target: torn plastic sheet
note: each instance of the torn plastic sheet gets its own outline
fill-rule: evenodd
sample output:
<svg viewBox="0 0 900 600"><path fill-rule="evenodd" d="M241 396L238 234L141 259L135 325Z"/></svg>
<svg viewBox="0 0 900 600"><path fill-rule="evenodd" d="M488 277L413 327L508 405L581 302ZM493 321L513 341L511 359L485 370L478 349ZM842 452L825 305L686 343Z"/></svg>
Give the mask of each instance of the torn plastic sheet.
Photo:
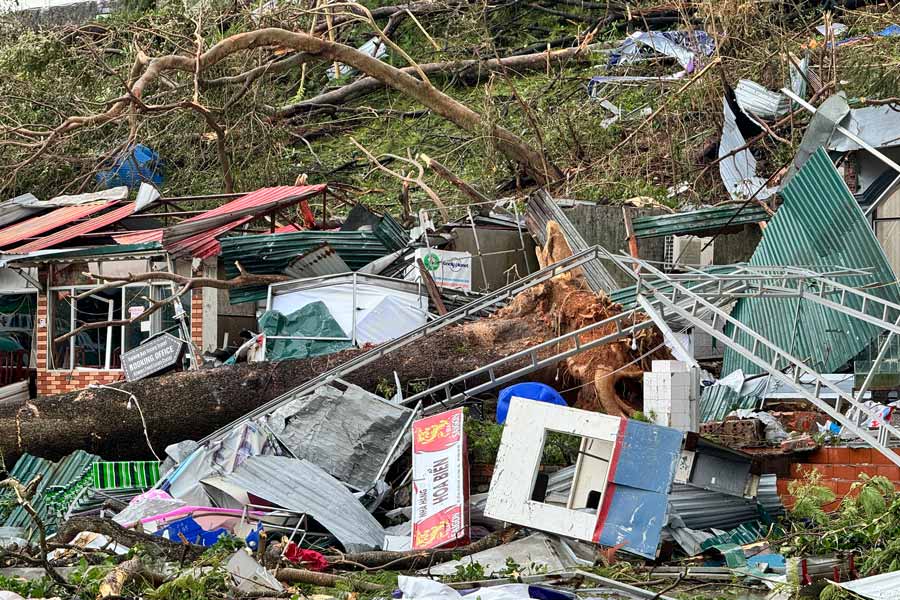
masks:
<svg viewBox="0 0 900 600"><path fill-rule="evenodd" d="M677 81L696 70L700 56L710 56L715 49L715 41L705 32L701 30L688 31L650 32L636 31L623 41L619 48L610 53L608 68L636 63L645 60L657 54L662 54L676 59L682 67L681 71L665 76L638 76L618 75L593 77L588 84L588 94L593 97L597 97L597 87L606 83L644 83Z"/></svg>
<svg viewBox="0 0 900 600"><path fill-rule="evenodd" d="M529 598L544 600L574 600L578 598L574 593L561 590L526 584L507 584L480 588L476 590L458 591L443 583L423 577L411 577L402 575L397 578L402 600L461 600L467 597L479 600L521 600Z"/></svg>
<svg viewBox="0 0 900 600"><path fill-rule="evenodd" d="M378 36L374 36L357 49L371 57L380 59L387 54L387 46ZM338 63L341 77L355 74L358 70L342 63ZM328 79L334 79L338 77L338 73L333 63L326 71Z"/></svg>
<svg viewBox="0 0 900 600"><path fill-rule="evenodd" d="M735 115L727 101L723 98L724 123L718 153L720 175L725 186L732 198L736 200L745 200L755 195L755 199L764 200L777 192L777 188L765 186L766 180L756 175L757 163L749 149L745 148L737 152L734 151L744 146L746 142L738 127Z"/></svg>
<svg viewBox="0 0 900 600"><path fill-rule="evenodd" d="M351 384L343 392L330 384L318 388L310 394L296 398L260 419L294 457L309 460L339 480L358 489L368 489L377 478L395 442L403 431L412 413L410 409L392 403ZM409 437L408 432L400 445L405 451Z"/></svg>
<svg viewBox="0 0 900 600"><path fill-rule="evenodd" d="M684 69L686 74L696 70L698 53L708 57L715 49L715 42L707 33L701 30L688 31L651 32L637 31L629 36L616 51L611 54L608 65L609 67L631 64L647 59L655 53L659 53L676 59Z"/></svg>

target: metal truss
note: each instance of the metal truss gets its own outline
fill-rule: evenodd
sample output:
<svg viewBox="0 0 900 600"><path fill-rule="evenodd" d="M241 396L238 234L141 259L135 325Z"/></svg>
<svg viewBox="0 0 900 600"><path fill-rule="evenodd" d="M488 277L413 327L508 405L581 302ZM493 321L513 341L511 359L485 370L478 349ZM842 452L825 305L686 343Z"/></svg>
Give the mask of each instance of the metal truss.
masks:
<svg viewBox="0 0 900 600"><path fill-rule="evenodd" d="M648 262L627 256L611 254L600 246L594 246L540 270L389 342L380 345L300 385L203 439L201 443L217 438L240 424L272 411L300 395L337 380L409 344L445 327L507 304L514 296L573 269L609 262L637 278L637 292L656 313L649 319L638 321L644 310L638 306L604 320L538 344L405 398L402 403L411 405L435 395L439 403L425 410L434 411L510 382L582 352L628 337L655 324L654 319L684 327L695 327L708 333L801 395L900 466L900 457L886 448L889 436L900 438L900 431L889 425L882 427L878 440L841 413L841 401L865 414L875 416L859 401L871 378L871 372L857 399L843 392L800 360L731 317L723 308L739 299L748 297L803 298L863 320L891 333L872 370L880 364L893 335L900 332L900 306L856 288L839 283L835 279L863 275L865 271L846 269L818 272L790 267L757 267L741 265L726 273L693 270L686 273L666 274ZM819 397L822 388L827 388L840 398L834 408ZM811 393L798 382L804 374L815 382L815 393ZM753 342L748 349L736 339L743 332ZM730 337L716 328L723 322L733 326ZM761 351L771 356L771 360L758 356ZM791 369L793 374L787 375L783 369ZM613 331L597 335L611 327Z"/></svg>
<svg viewBox="0 0 900 600"><path fill-rule="evenodd" d="M518 294L548 281L557 275L568 272L591 263L596 264L604 260L610 260L618 264L618 259L599 246L593 246L526 276L492 293L483 295L475 301L439 317L423 326L390 341L379 345L279 396L202 439L201 444L217 439L241 424L274 410L300 395L310 392L320 386L328 384L353 372L415 341L423 338L449 325L481 315L487 310L498 308L506 304Z"/></svg>
<svg viewBox="0 0 900 600"><path fill-rule="evenodd" d="M884 455L893 463L900 466L900 457L887 447L891 437L900 441L900 432L890 424L882 421L877 438L841 412L841 403L845 402L859 413L880 420L880 416L859 401L861 395L857 398L844 392L798 358L748 327L700 295L695 293L680 283L673 281L669 283L671 290L662 291L650 284L639 284L639 293L645 294L651 300L662 305L664 319L666 310L704 331L762 369L774 379L793 389L822 411ZM822 388L826 388L838 398L836 405L832 406L820 397ZM663 273L645 262L640 267L661 278L665 278ZM816 383L814 392L810 392L800 381L803 376ZM731 325L731 335L726 334L715 327L720 322ZM713 314L712 322L708 324L702 313ZM844 304L835 303L836 309L846 312ZM851 287L841 301L854 294ZM760 357L760 351L764 351L772 360ZM900 322L899 318L889 326L896 327ZM748 339L750 343L748 348L743 339ZM889 323L878 320L883 326ZM760 295L765 295L764 290L760 290Z"/></svg>

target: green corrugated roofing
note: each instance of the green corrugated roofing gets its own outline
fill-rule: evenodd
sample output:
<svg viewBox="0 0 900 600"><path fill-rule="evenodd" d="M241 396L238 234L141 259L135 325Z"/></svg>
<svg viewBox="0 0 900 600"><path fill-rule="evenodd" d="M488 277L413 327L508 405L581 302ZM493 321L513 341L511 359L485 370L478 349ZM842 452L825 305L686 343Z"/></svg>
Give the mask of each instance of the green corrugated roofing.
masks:
<svg viewBox="0 0 900 600"><path fill-rule="evenodd" d="M785 265L825 270L837 267L871 269L874 275L840 278L842 283L856 287L883 284L866 292L894 302L900 302L900 290L882 249L860 208L825 152L819 148L781 192L784 202L763 232L763 237L748 264L755 266L774 266ZM804 300L799 310L799 323L795 324L799 301L794 298L744 298L737 303L732 315L738 320L822 373L833 373L865 349L880 332L876 326ZM739 368L747 374L761 373L761 369L731 350L725 350L723 373L730 373ZM751 345L748 336L741 334L738 339L746 348ZM761 358L771 361L772 357L760 351ZM857 309L861 309L861 301L851 305Z"/></svg>
<svg viewBox="0 0 900 600"><path fill-rule="evenodd" d="M221 240L222 258L225 264L226 276L233 277L238 274L235 264L237 260L248 272L256 274L281 274L287 265L298 256L327 242L353 271L357 270L371 262L405 246L408 239L407 232L389 215L385 215L372 231L302 231L287 233L229 237ZM235 303L259 300L266 298L266 287L249 287L230 291L231 302Z"/></svg>
<svg viewBox="0 0 900 600"><path fill-rule="evenodd" d="M632 220L636 238L647 238L671 235L679 235L713 233L725 226L729 227L755 223L769 220L770 216L762 207L755 203L751 203L746 206L735 205L707 208L689 212L639 217Z"/></svg>
<svg viewBox="0 0 900 600"><path fill-rule="evenodd" d="M626 310L637 307L636 294L636 284L616 290L608 294L611 300L621 305ZM732 265L719 265L707 267L698 270L714 275L727 275L736 271L743 264L740 263ZM650 283L660 290L666 292L670 292L672 288L671 284L664 281L662 282L652 279L645 283ZM681 282L684 287L691 289L702 283L698 281L688 281L686 282Z"/></svg>
<svg viewBox="0 0 900 600"><path fill-rule="evenodd" d="M90 465L101 458L78 449L57 463L53 463L26 454L21 457L12 472L21 474L21 483L26 484L39 474L43 476L30 503L48 528L48 534L55 531L66 501L70 501L83 486L90 482ZM21 506L16 506L1 525L5 526L25 528L25 539L36 540L37 530L32 519Z"/></svg>
<svg viewBox="0 0 900 600"><path fill-rule="evenodd" d="M74 259L105 258L127 259L136 254L144 255L157 250L163 252L162 246L158 241L133 244L116 244L84 248L56 250L43 250L21 255L6 255L6 261L10 263L20 263L31 264L70 261Z"/></svg>
<svg viewBox="0 0 900 600"><path fill-rule="evenodd" d="M755 394L742 395L726 385L716 384L702 389L700 408L700 422L723 421L727 415L734 410L741 409L758 409L761 403L761 398Z"/></svg>

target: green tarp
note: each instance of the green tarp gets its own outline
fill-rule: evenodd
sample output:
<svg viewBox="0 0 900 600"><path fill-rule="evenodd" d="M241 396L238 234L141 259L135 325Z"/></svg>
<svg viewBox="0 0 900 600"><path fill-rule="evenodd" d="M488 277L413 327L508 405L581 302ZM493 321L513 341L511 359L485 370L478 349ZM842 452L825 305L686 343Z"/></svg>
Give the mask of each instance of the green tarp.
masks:
<svg viewBox="0 0 900 600"><path fill-rule="evenodd" d="M332 341L301 339L271 339L271 336L286 336L316 338L348 338L322 301L311 303L286 316L278 311L267 311L260 317L259 322L263 332L267 336L266 345L266 359L272 361L291 359L300 359L330 354L352 347L351 341Z"/></svg>

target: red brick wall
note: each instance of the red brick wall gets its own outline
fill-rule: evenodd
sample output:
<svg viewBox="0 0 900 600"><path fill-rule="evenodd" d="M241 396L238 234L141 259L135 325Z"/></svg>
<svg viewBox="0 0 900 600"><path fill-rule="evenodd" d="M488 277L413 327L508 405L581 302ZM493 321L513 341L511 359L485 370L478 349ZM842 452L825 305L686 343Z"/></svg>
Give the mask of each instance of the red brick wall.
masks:
<svg viewBox="0 0 900 600"><path fill-rule="evenodd" d="M38 327L36 343L37 347L36 356L37 364L36 383L38 395L50 395L69 392L87 387L91 383L109 384L123 379L123 371L79 370L49 370L48 354L49 350L49 335L48 326L50 322L48 311L47 293L38 293L36 315L39 322L44 319L45 327Z"/></svg>
<svg viewBox="0 0 900 600"><path fill-rule="evenodd" d="M124 380L124 373L120 370L50 370L48 361L49 339L48 327L38 327L36 343L37 347L36 357L37 361L37 395L52 395L82 389L93 383L108 384ZM190 321L191 339L198 348L202 348L203 326L203 311L202 290L196 290L192 292ZM46 324L50 323L46 293L38 293L37 298L37 320L44 319Z"/></svg>
<svg viewBox="0 0 900 600"><path fill-rule="evenodd" d="M202 354L203 344L203 289L196 289L192 291L190 318L191 338L194 344Z"/></svg>
<svg viewBox="0 0 900 600"><path fill-rule="evenodd" d="M110 384L124 379L123 371L87 370L75 370L71 371L38 369L37 374L37 394L42 395L50 395L59 394L86 388L91 384Z"/></svg>
<svg viewBox="0 0 900 600"><path fill-rule="evenodd" d="M858 480L859 474L864 473L870 476L883 476L892 481L897 489L900 490L900 468L877 450L865 448L823 447L807 455L805 462L792 464L790 478L779 478L777 484L778 492L786 506L791 506L794 501L788 490L791 481L804 478L806 473L814 469L819 471L822 477L820 484L832 490L836 497L835 501L825 507L826 510L832 510L837 508L844 496L850 493L851 485ZM900 454L900 448L894 451Z"/></svg>

